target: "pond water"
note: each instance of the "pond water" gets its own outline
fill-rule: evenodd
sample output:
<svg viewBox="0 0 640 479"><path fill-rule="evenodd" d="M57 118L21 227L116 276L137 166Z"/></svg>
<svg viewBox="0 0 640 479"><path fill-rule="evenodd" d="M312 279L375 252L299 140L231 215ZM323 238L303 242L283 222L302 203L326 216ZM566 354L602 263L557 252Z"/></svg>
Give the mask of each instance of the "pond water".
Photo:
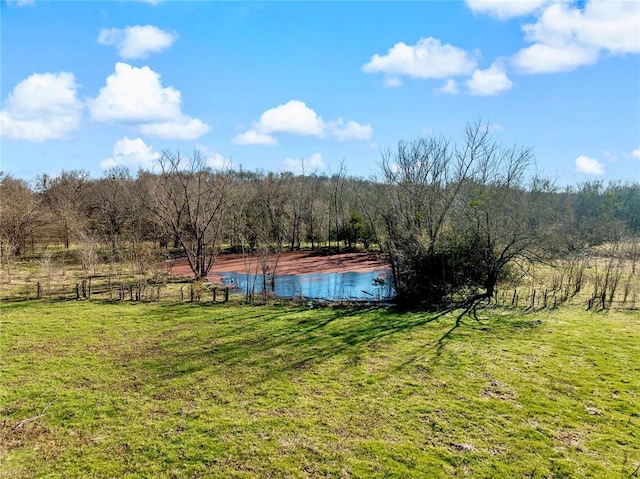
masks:
<svg viewBox="0 0 640 479"><path fill-rule="evenodd" d="M267 291L278 297L303 297L313 299L321 299L334 301L347 300L387 300L393 298L393 290L390 284L389 271L385 270L370 272L317 273L298 275L276 275L272 287L270 274L267 278ZM262 275L249 275L242 273L220 273L224 284L233 288L232 292L247 294L247 287L254 289L255 294L262 294L264 281Z"/></svg>

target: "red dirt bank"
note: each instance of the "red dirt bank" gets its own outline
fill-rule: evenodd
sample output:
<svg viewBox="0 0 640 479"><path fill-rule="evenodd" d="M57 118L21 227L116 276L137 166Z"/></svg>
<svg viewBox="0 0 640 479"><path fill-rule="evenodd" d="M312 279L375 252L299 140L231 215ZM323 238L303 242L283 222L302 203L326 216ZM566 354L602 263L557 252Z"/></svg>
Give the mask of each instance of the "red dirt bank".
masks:
<svg viewBox="0 0 640 479"><path fill-rule="evenodd" d="M278 262L276 273L280 275L289 274L329 273L344 272L370 272L388 268L388 264L382 260L380 255L375 253L356 253L330 254L314 251L283 252ZM208 277L210 282L218 283L219 273L233 272L238 273L247 273L247 268L254 273L256 266L256 258L244 258L239 254L220 254L217 259ZM186 259L178 259L171 264L170 272L175 275L192 277L193 275Z"/></svg>

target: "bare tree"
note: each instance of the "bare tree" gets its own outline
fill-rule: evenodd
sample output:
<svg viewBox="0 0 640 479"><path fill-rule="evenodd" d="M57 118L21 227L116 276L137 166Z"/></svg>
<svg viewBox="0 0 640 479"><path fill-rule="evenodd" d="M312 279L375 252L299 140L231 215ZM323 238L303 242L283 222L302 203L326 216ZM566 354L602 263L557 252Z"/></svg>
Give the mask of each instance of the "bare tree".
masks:
<svg viewBox="0 0 640 479"><path fill-rule="evenodd" d="M24 251L28 242L34 240L38 229L46 223L40 201L25 181L8 176L0 175L0 241L5 259L14 256L20 256Z"/></svg>
<svg viewBox="0 0 640 479"><path fill-rule="evenodd" d="M442 301L448 292L447 266L440 252L446 250L442 241L446 223L462 187L469 176L478 148L486 133L478 129L469 128L468 140L462 149L452 147L449 141L442 137L434 137L399 143L396 152L388 151L383 153L382 160L383 182L380 186L383 190L378 196L384 200L382 215L385 223L386 235L385 248L391 264L394 286L399 302L408 304L423 303L436 303Z"/></svg>
<svg viewBox="0 0 640 479"><path fill-rule="evenodd" d="M206 166L206 158L196 149L191 156L184 156L179 153L163 151L158 161L161 173L150 182L148 194L147 207L157 219L169 228L186 257L195 279L205 278L213 265L218 252L223 232L223 223L228 204L227 194L230 182L230 171L213 171Z"/></svg>
<svg viewBox="0 0 640 479"><path fill-rule="evenodd" d="M464 304L473 308L482 301L489 300L494 296L499 279L504 275L509 265L519 262L529 262L543 259L547 236L552 229L554 214L549 196L554 190L553 185L547 180L535 175L528 177L534 162L532 149L524 147L505 147L487 139L481 143L476 156L473 175L464 185L456 216L452 239L458 246L469 294Z"/></svg>
<svg viewBox="0 0 640 479"><path fill-rule="evenodd" d="M69 249L71 237L81 230L86 220L83 211L87 206L83 204L86 197L85 192L89 185L89 173L83 170L75 170L71 171L63 171L58 177L50 177L44 174L38 181L38 188L43 197L44 203L56 217L55 226L61 237L66 249Z"/></svg>
<svg viewBox="0 0 640 479"><path fill-rule="evenodd" d="M489 128L477 122L467 127L462 144L453 146L443 138L430 138L400 143L397 152L384 154L382 164L385 181L382 186L385 205L382 215L386 225L386 249L391 263L395 289L399 302L407 304L428 304L434 306L455 303L471 308L493 296L497 282L509 264L535 254L549 217L544 215L545 194L553 190L548 182L535 178L526 185L527 175L534 159L529 148L505 147L489 139Z"/></svg>
<svg viewBox="0 0 640 479"><path fill-rule="evenodd" d="M344 190L347 170L344 161L340 161L340 166L337 172L331 176L331 195L329 203L330 215L330 220L328 223L329 228L328 235L329 247L331 247L331 238L335 239L336 250L339 252L340 246L338 238L345 219L343 208Z"/></svg>
<svg viewBox="0 0 640 479"><path fill-rule="evenodd" d="M93 183L89 192L90 218L90 224L89 228L94 231L84 232L90 236L98 233L110 244L110 256L117 261L120 257L120 241L127 232L136 217L136 196L133 190L134 181L128 169L121 167L115 167L106 171L104 177Z"/></svg>

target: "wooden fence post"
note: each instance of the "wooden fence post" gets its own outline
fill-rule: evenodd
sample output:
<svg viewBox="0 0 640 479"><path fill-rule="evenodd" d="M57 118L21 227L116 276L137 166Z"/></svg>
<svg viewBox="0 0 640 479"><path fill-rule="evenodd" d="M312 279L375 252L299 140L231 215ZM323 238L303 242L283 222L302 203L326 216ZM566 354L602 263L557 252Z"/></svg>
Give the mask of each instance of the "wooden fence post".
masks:
<svg viewBox="0 0 640 479"><path fill-rule="evenodd" d="M226 303L229 299L229 287L225 287L224 294L224 300Z"/></svg>
<svg viewBox="0 0 640 479"><path fill-rule="evenodd" d="M78 283L77 282L75 286L76 292L76 299L79 300L80 298L80 288Z"/></svg>
<svg viewBox="0 0 640 479"><path fill-rule="evenodd" d="M534 288L532 294L531 298L530 309L533 309L535 305L536 291Z"/></svg>

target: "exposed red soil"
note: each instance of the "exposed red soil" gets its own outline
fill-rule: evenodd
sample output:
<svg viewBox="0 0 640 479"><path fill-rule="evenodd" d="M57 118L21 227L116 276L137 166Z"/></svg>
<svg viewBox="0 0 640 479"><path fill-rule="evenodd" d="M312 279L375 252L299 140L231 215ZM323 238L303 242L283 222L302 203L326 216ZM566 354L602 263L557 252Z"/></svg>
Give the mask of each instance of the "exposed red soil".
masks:
<svg viewBox="0 0 640 479"><path fill-rule="evenodd" d="M381 255L374 253L354 253L332 254L315 251L284 252L279 258L275 272L280 275L289 274L329 273L344 272L374 272L389 267ZM257 261L255 257L245 258L240 254L221 254L217 258L208 277L209 281L213 283L219 283L220 273L232 272L237 273L256 272ZM193 275L186 259L178 259L173 261L170 267L170 272L175 275L189 277ZM276 257L270 257L269 262L270 266L275 263Z"/></svg>

